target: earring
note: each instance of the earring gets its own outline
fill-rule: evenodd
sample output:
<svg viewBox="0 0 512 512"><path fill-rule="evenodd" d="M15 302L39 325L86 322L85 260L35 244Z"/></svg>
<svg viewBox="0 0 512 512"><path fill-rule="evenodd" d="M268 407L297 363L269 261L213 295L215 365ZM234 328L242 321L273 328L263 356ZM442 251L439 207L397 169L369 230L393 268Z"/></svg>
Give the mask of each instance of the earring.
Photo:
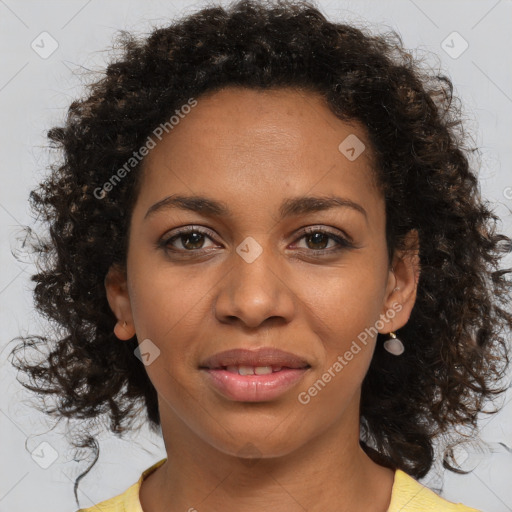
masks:
<svg viewBox="0 0 512 512"><path fill-rule="evenodd" d="M118 320L114 326L113 331L116 337L120 340L127 340L134 336L135 332L132 324L126 321Z"/></svg>
<svg viewBox="0 0 512 512"><path fill-rule="evenodd" d="M403 344L401 340L397 338L395 332L389 332L390 339L386 340L383 345L386 351L396 356L401 355L405 349Z"/></svg>

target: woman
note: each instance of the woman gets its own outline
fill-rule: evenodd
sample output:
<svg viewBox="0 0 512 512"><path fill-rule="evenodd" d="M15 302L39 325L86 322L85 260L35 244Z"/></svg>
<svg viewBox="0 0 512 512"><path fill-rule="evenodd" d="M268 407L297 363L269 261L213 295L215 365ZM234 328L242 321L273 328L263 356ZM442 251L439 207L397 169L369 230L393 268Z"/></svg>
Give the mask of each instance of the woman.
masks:
<svg viewBox="0 0 512 512"><path fill-rule="evenodd" d="M476 174L469 166L449 78L429 76L412 60L397 38L371 35L350 26L329 22L309 3L264 4L246 1L231 6L206 8L139 41L126 35L123 55L109 65L104 78L92 85L88 96L71 104L66 124L51 130L48 137L65 153L63 161L31 196L33 206L49 223L51 239L38 245L47 266L35 277L38 309L65 328L65 336L55 342L37 336L23 340L22 347L49 344L54 348L47 364L15 363L36 381L31 390L58 398L54 415L95 419L107 413L113 433L123 434L140 414L141 403L154 430L161 430L168 456L147 469L127 491L86 510L155 512L236 510L329 511L470 511L475 509L448 502L417 482L433 466L433 442L457 426L474 429L485 399L501 392L497 382L508 362L504 331L512 326L510 283L498 265L511 240L495 231L497 219L479 195ZM460 472L449 445L445 453L444 467ZM98 447L84 426L83 446Z"/></svg>

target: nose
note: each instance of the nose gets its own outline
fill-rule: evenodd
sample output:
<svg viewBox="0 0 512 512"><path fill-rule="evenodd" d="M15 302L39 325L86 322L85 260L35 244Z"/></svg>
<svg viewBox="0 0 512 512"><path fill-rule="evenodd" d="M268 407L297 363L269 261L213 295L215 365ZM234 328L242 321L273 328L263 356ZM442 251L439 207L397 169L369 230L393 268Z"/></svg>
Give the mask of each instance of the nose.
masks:
<svg viewBox="0 0 512 512"><path fill-rule="evenodd" d="M218 294L215 301L215 314L218 320L223 323L241 323L244 327L255 328L263 324L285 323L290 322L296 309L297 297L289 280L289 273L272 253L271 249L264 249L254 261L246 260L237 253L233 254L233 265L231 269L221 282Z"/></svg>

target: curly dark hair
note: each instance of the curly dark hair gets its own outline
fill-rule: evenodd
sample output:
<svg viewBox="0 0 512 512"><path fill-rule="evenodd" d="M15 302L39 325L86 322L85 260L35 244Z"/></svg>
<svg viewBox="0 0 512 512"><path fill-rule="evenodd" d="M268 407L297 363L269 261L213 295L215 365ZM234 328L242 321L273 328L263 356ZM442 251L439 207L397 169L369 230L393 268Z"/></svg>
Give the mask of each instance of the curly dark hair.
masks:
<svg viewBox="0 0 512 512"><path fill-rule="evenodd" d="M477 174L470 162L475 149L468 148L459 101L454 98L452 80L438 72L427 71L406 49L396 32L376 36L365 29L329 21L309 2L273 2L242 1L226 6L210 6L162 28L156 28L144 39L121 31L118 41L121 51L110 62L101 78L88 85L87 96L71 103L64 126L51 128L47 135L60 156L45 179L30 195L30 204L50 234L32 245L39 262L34 293L37 309L58 327L59 336L25 336L9 355L13 356L23 349L48 349L40 361L19 358L11 364L31 378L22 385L43 397L51 396L55 403L43 412L61 418L94 421L105 414L115 435L128 431L143 408L152 429L157 432L160 422L156 392L141 361L134 354L137 338L121 344L112 331L117 320L107 302L104 280L111 264L125 265L131 211L139 189L143 160L107 192L97 193L147 139L153 130L190 99L231 85L254 89L293 88L320 94L333 113L343 120L356 120L366 128L376 158L375 177L385 199L387 243L390 259L396 249L403 248L407 232L415 228L419 233L421 270L415 306L401 334L408 348L399 359L387 353L378 342L361 391L361 445L374 460L421 479L434 462L434 440L459 426L476 432L478 414L484 410L486 402L504 391L500 384L509 363L507 333L512 327L510 270L499 267L504 254L511 252L511 239L497 232L498 218L480 194ZM84 424L81 447L99 448ZM456 472L452 450L445 448L443 465Z"/></svg>

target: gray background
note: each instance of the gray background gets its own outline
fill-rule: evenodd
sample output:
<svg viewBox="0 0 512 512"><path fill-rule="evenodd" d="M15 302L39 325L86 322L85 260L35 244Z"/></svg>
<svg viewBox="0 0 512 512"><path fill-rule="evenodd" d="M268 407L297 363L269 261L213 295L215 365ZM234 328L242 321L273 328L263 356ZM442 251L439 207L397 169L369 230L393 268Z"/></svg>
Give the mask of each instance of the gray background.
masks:
<svg viewBox="0 0 512 512"><path fill-rule="evenodd" d="M43 332L46 324L33 310L29 277L35 268L30 262L20 263L10 255L22 226L31 223L27 201L29 191L39 182L48 164L45 130L61 122L67 106L81 92L83 79L76 73L82 69L101 69L116 30L124 29L146 34L153 25L162 25L170 18L197 10L204 2L70 0L48 1L0 0L0 43L1 47L0 90L1 131L0 190L0 319L2 327L0 346L0 512L70 512L76 510L72 481L86 467L75 462L63 435L64 423L53 428L53 421L31 407L31 398L16 380L15 371L5 359L11 347L7 342L16 336ZM396 0L392 1L319 1L318 6L330 18L369 27L378 32L393 28L401 34L406 47L416 49L416 55L428 63L438 66L451 77L464 104L466 124L481 152L480 181L483 195L495 204L495 210L503 219L502 230L512 236L512 218L508 210L512 207L512 69L510 58L512 47L512 1L444 1ZM512 391L499 402L506 404L499 413L480 421L481 438L488 442L487 447L469 446L461 452L462 467L476 469L465 477L434 468L422 482L439 490L445 498L489 512L512 512ZM162 440L142 429L122 441L107 433L100 436L101 452L99 462L79 486L81 507L89 506L123 491L138 479L142 471L165 455ZM34 452L52 463L45 469L35 462Z"/></svg>

